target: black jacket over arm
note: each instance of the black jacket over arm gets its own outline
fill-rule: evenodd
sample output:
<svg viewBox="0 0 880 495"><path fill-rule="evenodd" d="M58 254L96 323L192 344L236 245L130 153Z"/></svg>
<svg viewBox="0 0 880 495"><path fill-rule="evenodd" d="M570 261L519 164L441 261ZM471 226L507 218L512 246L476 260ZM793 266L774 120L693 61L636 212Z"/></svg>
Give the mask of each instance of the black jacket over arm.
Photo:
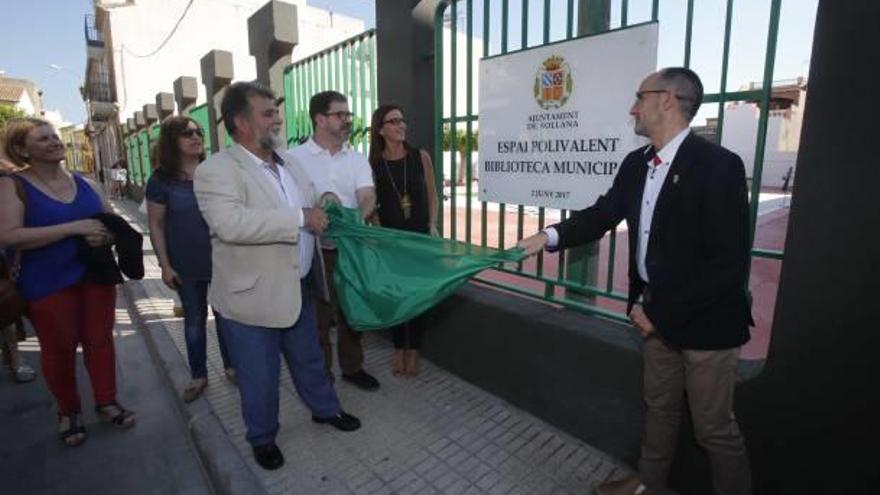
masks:
<svg viewBox="0 0 880 495"><path fill-rule="evenodd" d="M672 344L688 349L725 349L741 345L749 339L750 310L746 289L750 243L747 189L743 162L736 154L690 133L681 144L662 187L655 206L645 263L650 281L651 299L644 303L644 310L662 337ZM638 273L636 262L641 204L647 170L644 147L626 156L610 190L592 206L577 212L569 219L554 226L559 234L559 249L569 248L599 239L622 220L627 222L629 234L629 310L643 292L644 283Z"/></svg>
<svg viewBox="0 0 880 495"><path fill-rule="evenodd" d="M138 280L143 279L144 271L142 243L143 239L142 235L131 227L122 217L111 213L101 213L92 217L102 222L105 226L115 237L115 246L118 257L118 264L110 245L94 247L89 246L84 239L80 239L79 258L86 266L85 280L102 285L114 285L123 282L122 273L131 279Z"/></svg>

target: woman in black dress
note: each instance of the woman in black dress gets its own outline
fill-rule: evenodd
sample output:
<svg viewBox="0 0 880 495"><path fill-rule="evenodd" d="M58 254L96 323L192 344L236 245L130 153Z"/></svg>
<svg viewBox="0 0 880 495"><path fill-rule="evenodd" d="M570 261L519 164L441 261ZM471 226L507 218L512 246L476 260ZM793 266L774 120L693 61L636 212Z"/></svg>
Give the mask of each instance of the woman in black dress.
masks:
<svg viewBox="0 0 880 495"><path fill-rule="evenodd" d="M406 122L399 107L392 105L382 105L372 114L369 160L372 168L378 203L377 212L379 224L386 227L437 235L437 222L438 202L432 162L427 152L413 147L406 142ZM419 373L419 351L423 329L422 318L418 317L410 321L391 328L395 351L393 361L393 375L414 376Z"/></svg>

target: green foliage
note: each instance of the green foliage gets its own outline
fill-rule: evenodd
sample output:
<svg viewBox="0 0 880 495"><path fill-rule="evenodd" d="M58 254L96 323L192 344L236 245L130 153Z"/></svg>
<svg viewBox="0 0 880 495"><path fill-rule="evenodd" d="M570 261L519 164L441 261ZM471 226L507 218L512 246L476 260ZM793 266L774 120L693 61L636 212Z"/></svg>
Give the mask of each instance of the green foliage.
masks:
<svg viewBox="0 0 880 495"><path fill-rule="evenodd" d="M10 120L14 118L26 117L27 115L21 110L15 107L8 105L0 105L0 128L5 127L6 123Z"/></svg>
<svg viewBox="0 0 880 495"><path fill-rule="evenodd" d="M478 151L479 133L479 129L474 129L470 135L467 134L465 129L457 129L455 137L456 145L456 150L460 152L465 152L469 142L472 151ZM442 149L445 151L450 151L452 138L451 126L448 123L443 125L442 142Z"/></svg>

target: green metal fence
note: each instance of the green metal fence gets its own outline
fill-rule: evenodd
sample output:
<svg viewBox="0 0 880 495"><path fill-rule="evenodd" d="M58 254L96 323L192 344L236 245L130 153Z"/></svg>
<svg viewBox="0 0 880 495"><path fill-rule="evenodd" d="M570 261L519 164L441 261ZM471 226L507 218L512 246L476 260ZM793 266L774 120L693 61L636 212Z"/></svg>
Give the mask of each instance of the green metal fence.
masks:
<svg viewBox="0 0 880 495"><path fill-rule="evenodd" d="M458 186L457 153L451 152L449 174L448 237L470 243L475 242L474 208L479 208L479 242L486 246L490 228L497 236L497 248L505 248L506 229L515 228L517 240L533 232L524 232L526 207L519 205L491 204L472 199L472 160L475 125L478 121L474 91L474 62L480 58L516 51L575 37L578 11L575 0L516 1L512 0L444 0L437 6L434 23L435 41L435 143L444 142L444 128L452 134L445 139L455 144L464 133L464 186ZM479 280L490 285L622 321L628 320L619 309L627 294L614 290L615 255L619 247L613 230L606 237L604 279L595 285L575 282L567 278L565 253L554 254L556 263L555 274L545 268L546 256L541 252L532 266L498 270L502 277L480 276ZM725 103L739 101L758 101L760 109L751 192L750 216L753 239L756 224L780 15L781 0L770 0L765 4L770 13L762 83L760 90L728 91L726 87L734 0L727 0L723 48L717 55L721 65L721 84L719 93L706 94L704 103L717 105L718 124L716 138L720 143ZM594 33L630 25L630 0L617 0L612 8L619 8L619 24L605 27L600 17L584 13L590 22L587 30ZM678 4L685 22L683 66L691 66L694 0L684 0ZM587 304L564 296L561 289L622 303L616 306ZM569 215L568 211L537 208L537 229L543 229L549 216L563 220ZM650 2L650 18L638 22L659 20L661 0L639 1L639 8ZM752 256L782 260L782 252L753 248ZM442 169L444 157L439 145L435 151L434 163ZM507 209L516 209L516 226L507 225ZM540 42L534 39L535 20L541 25ZM438 173L436 187L443 192L443 174ZM464 188L464 205L459 204L458 192ZM498 221L490 222L489 215L498 210ZM464 69L464 88L456 87ZM481 14L482 25L475 25L476 14ZM600 8L602 2L591 2L592 8ZM465 112L458 112L463 96ZM465 43L462 61L461 38ZM459 211L462 205L464 219Z"/></svg>
<svg viewBox="0 0 880 495"><path fill-rule="evenodd" d="M350 108L354 114L351 144L365 154L367 151L370 116L377 105L376 43L374 30L370 30L356 36L290 65L284 72L284 109L288 146L297 143L311 135L312 128L308 110L309 100L316 93L327 90L337 90L348 97Z"/></svg>

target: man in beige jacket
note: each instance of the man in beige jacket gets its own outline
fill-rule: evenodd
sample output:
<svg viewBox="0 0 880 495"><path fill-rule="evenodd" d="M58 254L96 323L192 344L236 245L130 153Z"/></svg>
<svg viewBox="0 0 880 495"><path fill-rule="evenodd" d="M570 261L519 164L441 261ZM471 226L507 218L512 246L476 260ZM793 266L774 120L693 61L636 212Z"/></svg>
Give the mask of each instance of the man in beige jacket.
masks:
<svg viewBox="0 0 880 495"><path fill-rule="evenodd" d="M213 280L209 292L209 300L215 309L237 373L243 417L257 463L265 469L278 469L285 461L275 442L278 427L280 355L284 356L299 395L312 412L312 421L330 424L345 432L360 428L359 420L341 410L337 396L325 372L323 355L318 342L315 314L315 295L327 293L316 239L328 225L328 219L322 210L315 208L317 197L314 187L294 160L275 151L282 146L281 131L282 121L272 91L258 84L242 82L228 87L221 104L221 112L227 130L235 142L231 147L211 156L196 170L194 187L200 209L211 231Z"/></svg>

